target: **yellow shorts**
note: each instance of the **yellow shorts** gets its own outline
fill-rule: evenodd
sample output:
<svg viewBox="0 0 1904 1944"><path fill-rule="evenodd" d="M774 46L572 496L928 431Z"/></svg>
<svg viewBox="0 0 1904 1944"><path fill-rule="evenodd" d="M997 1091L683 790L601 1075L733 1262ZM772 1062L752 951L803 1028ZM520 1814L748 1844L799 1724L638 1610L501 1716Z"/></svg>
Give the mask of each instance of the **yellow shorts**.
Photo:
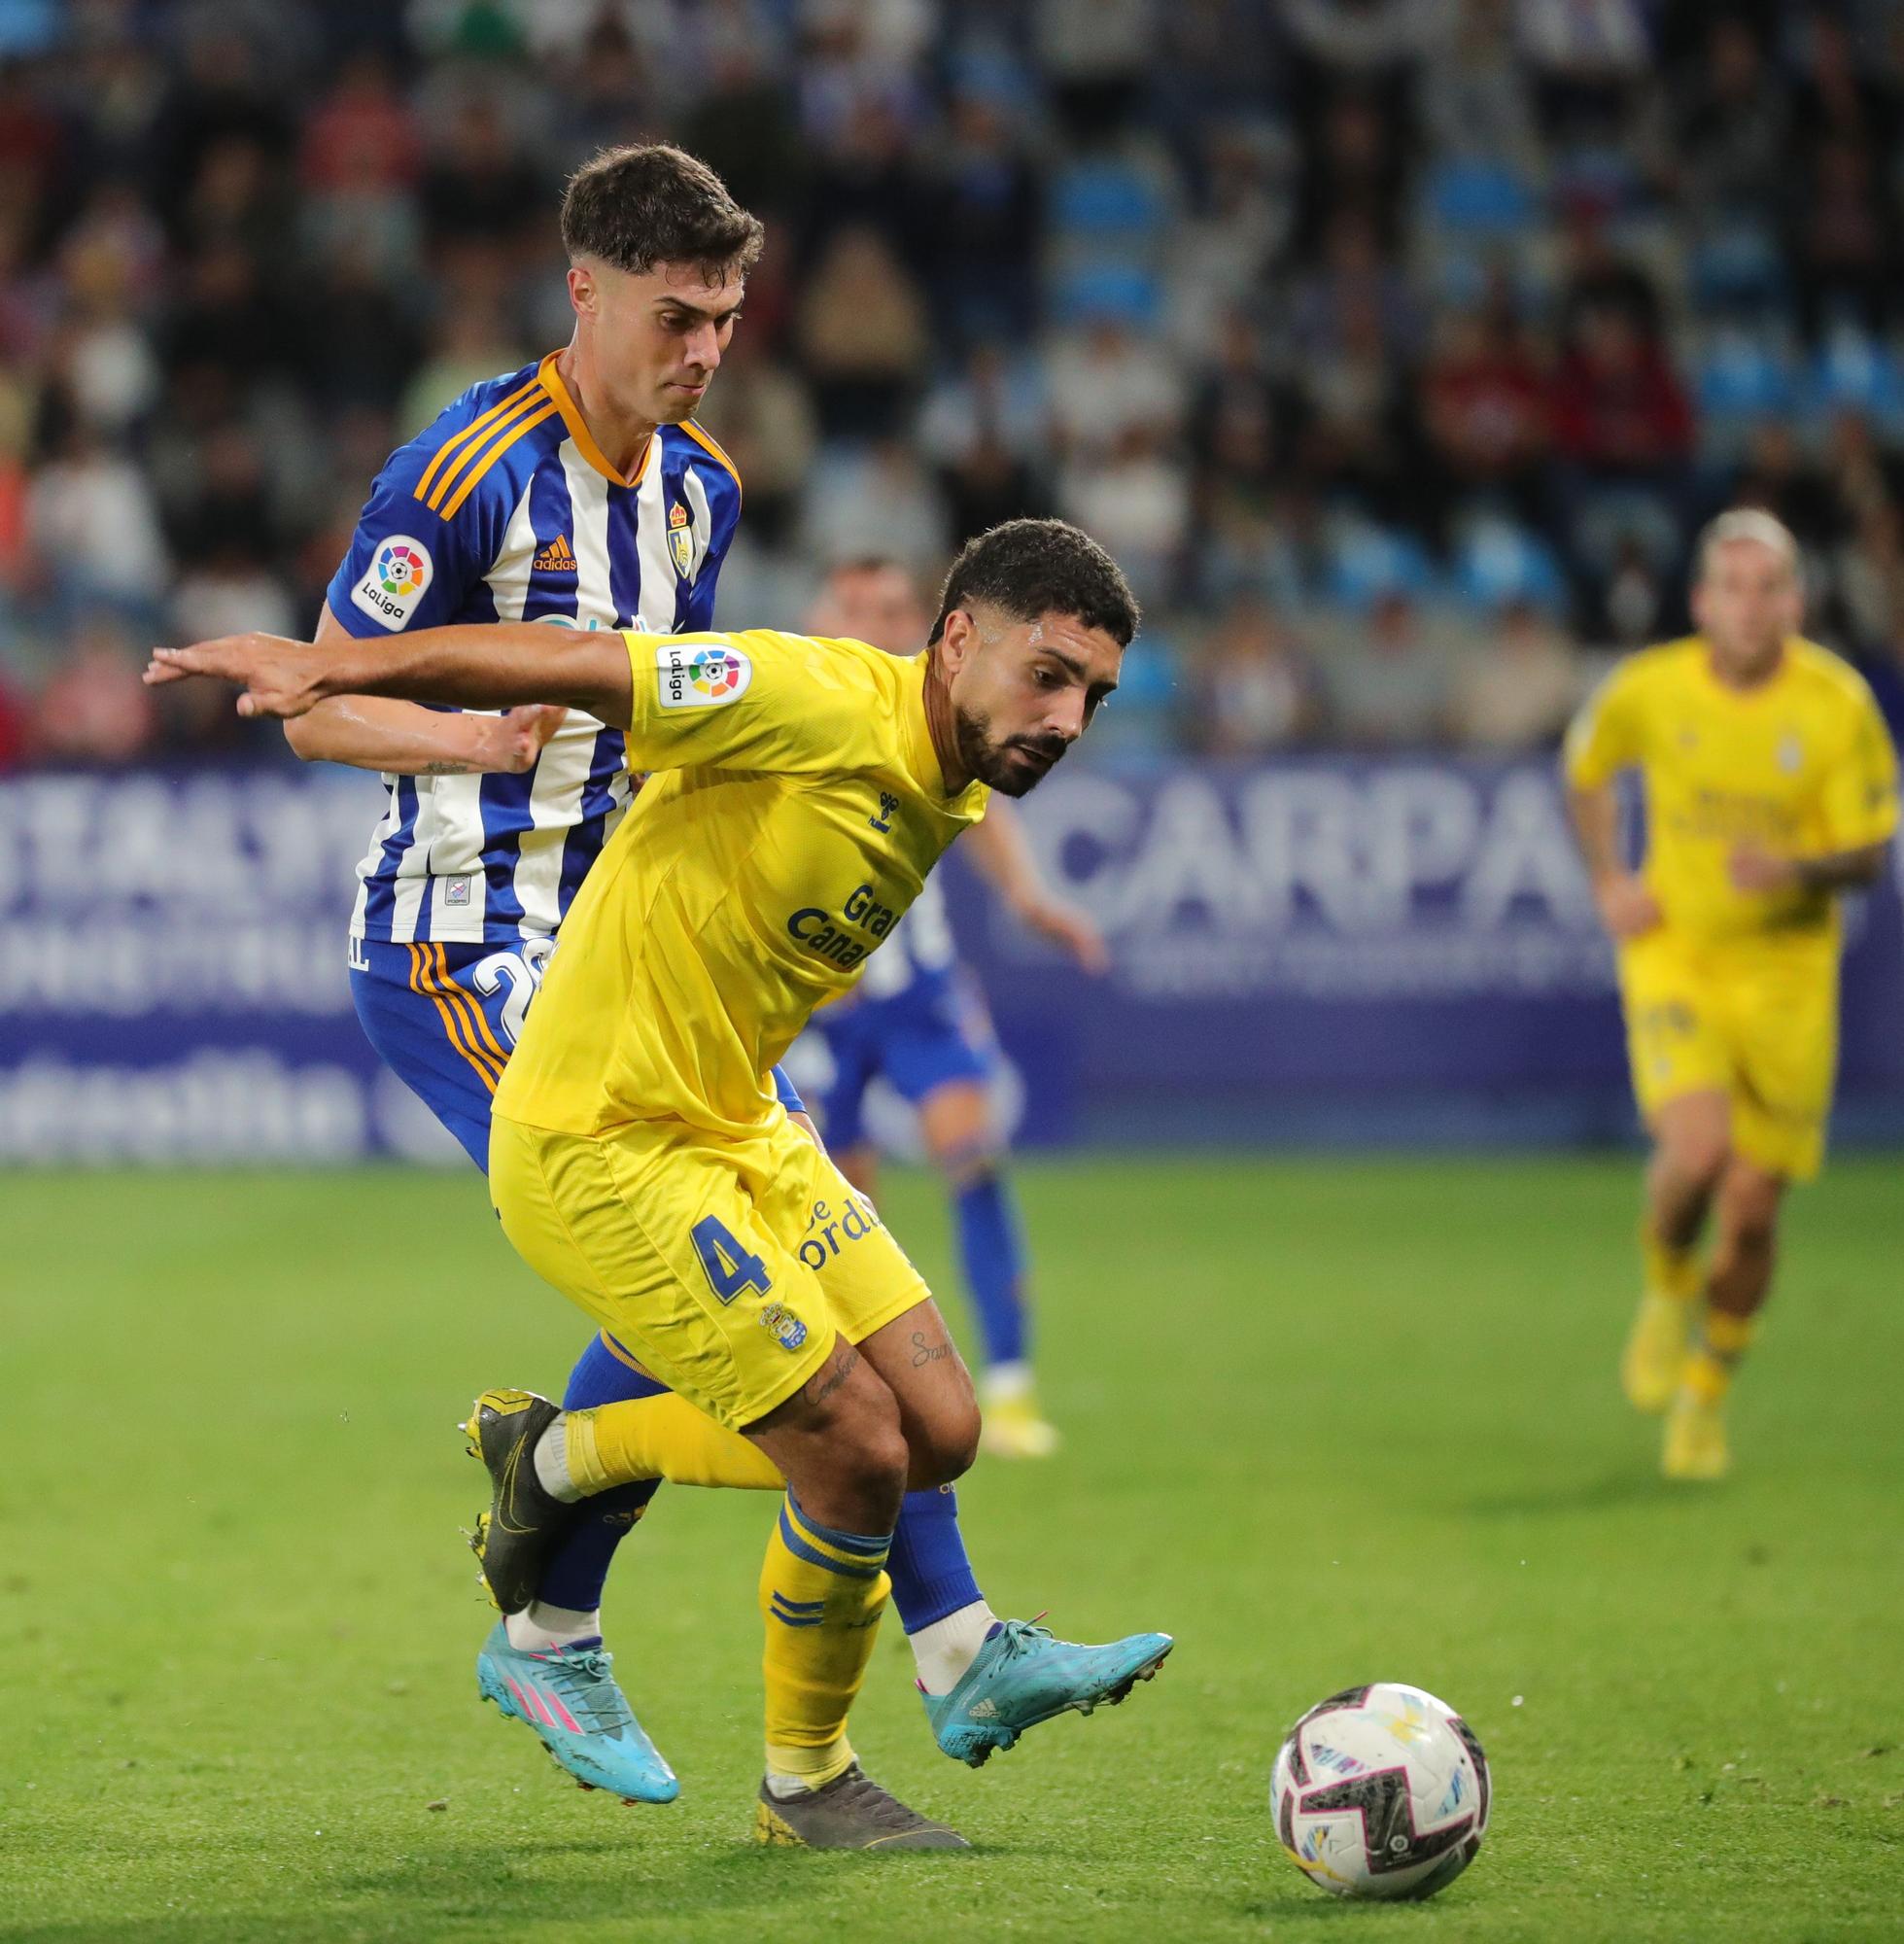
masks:
<svg viewBox="0 0 1904 1944"><path fill-rule="evenodd" d="M677 1123L640 1123L595 1137L549 1130L493 1117L489 1180L493 1201L510 1242L533 1268L593 1317L657 1377L731 1429L749 1426L790 1397L823 1366L839 1334L855 1344L930 1295L923 1281L871 1207L811 1140L779 1111L756 1136L721 1143Z"/></svg>
<svg viewBox="0 0 1904 1944"><path fill-rule="evenodd" d="M1836 958L1762 946L1698 947L1656 932L1622 947L1619 969L1633 1085L1642 1113L1649 1124L1663 1103L1691 1092L1719 1091L1731 1100L1733 1147L1764 1168L1800 1181L1815 1177L1821 1163L1836 1068L1838 983Z"/></svg>

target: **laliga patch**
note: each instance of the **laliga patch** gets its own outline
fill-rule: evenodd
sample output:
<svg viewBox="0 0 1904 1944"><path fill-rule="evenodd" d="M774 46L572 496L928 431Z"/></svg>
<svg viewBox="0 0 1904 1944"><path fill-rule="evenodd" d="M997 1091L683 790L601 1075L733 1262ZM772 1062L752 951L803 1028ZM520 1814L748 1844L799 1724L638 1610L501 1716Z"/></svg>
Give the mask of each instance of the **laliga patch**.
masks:
<svg viewBox="0 0 1904 1944"><path fill-rule="evenodd" d="M410 621L433 577L433 565L428 549L416 538L398 534L376 544L368 570L352 591L351 602L389 631L399 631Z"/></svg>
<svg viewBox="0 0 1904 1944"><path fill-rule="evenodd" d="M749 657L726 643L693 643L668 640L657 642L656 652L659 706L666 710L722 706L740 698L750 684L752 670Z"/></svg>

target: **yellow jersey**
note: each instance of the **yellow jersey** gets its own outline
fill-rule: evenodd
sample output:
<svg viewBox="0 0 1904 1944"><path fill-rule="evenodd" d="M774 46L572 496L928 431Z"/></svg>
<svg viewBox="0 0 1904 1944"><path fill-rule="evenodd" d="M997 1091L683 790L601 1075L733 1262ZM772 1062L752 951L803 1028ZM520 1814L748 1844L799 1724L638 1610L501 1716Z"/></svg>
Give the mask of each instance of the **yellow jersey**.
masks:
<svg viewBox="0 0 1904 1944"><path fill-rule="evenodd" d="M1897 824L1897 763L1886 726L1866 683L1847 663L1816 643L1791 638L1774 676L1749 691L1730 688L1714 676L1706 641L1695 636L1635 654L1614 671L1572 725L1564 752L1568 779L1577 788L1597 788L1624 768L1640 770L1646 803L1645 881L1660 905L1667 930L1699 945L1783 940L1809 949L1835 951L1839 934L1836 898L1830 891L1796 888L1770 894L1735 889L1727 870L1731 850L1746 842L1780 855L1817 855L1863 848L1887 840Z"/></svg>
<svg viewBox="0 0 1904 1944"><path fill-rule="evenodd" d="M928 730L923 696L927 656L902 660L860 642L756 631L670 637L628 632L633 695L625 756L631 770L653 773L591 869L573 902L493 1103L498 1116L553 1130L592 1134L641 1120L674 1120L725 1138L755 1130L775 1110L767 1074L819 1006L849 989L957 833L983 816L989 790L977 781L949 796Z"/></svg>

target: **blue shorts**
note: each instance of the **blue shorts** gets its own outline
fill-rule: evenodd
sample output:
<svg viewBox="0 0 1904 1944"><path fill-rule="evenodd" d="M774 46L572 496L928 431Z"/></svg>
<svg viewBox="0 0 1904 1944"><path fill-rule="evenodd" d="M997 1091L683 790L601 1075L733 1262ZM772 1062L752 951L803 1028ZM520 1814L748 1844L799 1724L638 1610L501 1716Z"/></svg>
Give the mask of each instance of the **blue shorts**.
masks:
<svg viewBox="0 0 1904 1944"><path fill-rule="evenodd" d="M397 944L353 939L350 949L350 983L354 1003L365 1035L383 1062L419 1096L486 1174L488 1169L491 1101L554 946L546 939L530 939L508 944ZM790 1113L806 1111L790 1080L776 1066L772 1075L777 1095Z"/></svg>
<svg viewBox="0 0 1904 1944"><path fill-rule="evenodd" d="M827 1043L835 1073L821 1104L822 1132L830 1148L845 1151L866 1141L863 1109L867 1087L878 1076L914 1107L942 1087L952 1082L987 1082L991 1075L990 1032L982 1002L960 981L955 968L918 974L907 988L889 997L855 1000L821 1011L812 1023Z"/></svg>

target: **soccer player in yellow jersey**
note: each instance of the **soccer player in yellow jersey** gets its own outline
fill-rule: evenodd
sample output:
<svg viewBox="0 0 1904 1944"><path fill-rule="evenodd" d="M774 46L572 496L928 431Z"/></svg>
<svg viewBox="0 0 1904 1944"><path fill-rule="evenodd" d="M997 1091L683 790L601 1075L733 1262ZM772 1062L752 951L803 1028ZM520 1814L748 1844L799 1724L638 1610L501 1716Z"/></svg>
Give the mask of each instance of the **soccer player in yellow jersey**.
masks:
<svg viewBox="0 0 1904 1944"><path fill-rule="evenodd" d="M1125 582L1104 551L1061 521L1015 521L968 544L950 573L926 653L907 662L861 643L763 632L677 637L488 625L407 632L372 648L249 636L156 655L150 680L207 674L242 682L241 713L298 716L328 694L378 694L479 708L560 702L625 731L629 767L653 773L578 892L495 1101L489 1180L503 1229L522 1256L706 1416L744 1439L786 1486L758 1587L767 1635L767 1766L755 1821L760 1839L826 1847L954 1847L962 1840L880 1790L858 1767L845 1730L888 1590L883 1566L902 1493L949 1482L969 1465L980 1431L972 1386L926 1288L867 1203L791 1123L765 1077L817 1006L848 989L949 844L983 815L989 790L1022 795L1061 757L1113 688L1138 616ZM525 1392L487 1393L471 1428L497 1482L483 1568L504 1612L531 1596L543 1556L583 1495L656 1474L651 1452L632 1448L652 1414L634 1402L568 1414ZM1154 1671L1172 1644L1156 1634L1139 1675Z"/></svg>
<svg viewBox="0 0 1904 1944"><path fill-rule="evenodd" d="M1692 604L1699 634L1633 656L1615 671L1572 726L1564 757L1575 822L1605 923L1616 942L1633 1085L1655 1146L1646 1180L1644 1296L1622 1359L1623 1387L1637 1408L1668 1412L1662 1466L1668 1477L1711 1480L1730 1469L1723 1403L1771 1284L1780 1206L1787 1183L1813 1178L1819 1167L1835 1071L1841 893L1876 880L1897 819L1897 761L1865 682L1842 660L1801 637L1802 588L1793 536L1767 512L1739 509L1719 516L1701 538ZM1644 863L1635 872L1622 862L1612 783L1623 769L1642 776L1647 831ZM1714 1233L1709 1262L1698 1253L1711 1216Z"/></svg>

